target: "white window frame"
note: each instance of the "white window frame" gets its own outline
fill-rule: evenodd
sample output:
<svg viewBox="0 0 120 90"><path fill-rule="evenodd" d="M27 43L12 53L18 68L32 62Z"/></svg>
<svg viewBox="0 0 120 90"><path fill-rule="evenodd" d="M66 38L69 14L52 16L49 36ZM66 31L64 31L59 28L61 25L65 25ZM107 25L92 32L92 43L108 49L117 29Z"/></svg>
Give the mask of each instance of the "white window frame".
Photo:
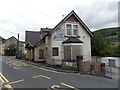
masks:
<svg viewBox="0 0 120 90"><path fill-rule="evenodd" d="M78 32L79 34L79 24L73 23L67 23L65 24L66 36L75 36L75 37L79 35ZM71 35L68 35L67 32L67 24L70 24L72 28L71 31ZM77 31L77 35L74 35L74 25L77 25L78 27Z"/></svg>
<svg viewBox="0 0 120 90"><path fill-rule="evenodd" d="M73 35L72 34L72 24L68 23L65 25L66 29L66 35L69 36ZM68 34L67 30L68 32L67 27L67 25L71 25L71 34L69 35ZM70 29L70 28L69 27L69 29Z"/></svg>
<svg viewBox="0 0 120 90"><path fill-rule="evenodd" d="M71 25L73 26L72 28L73 30L72 29L73 33L73 37L74 36L78 36L78 29L80 27L76 24ZM77 33L76 31L76 35L74 34L74 30L76 29ZM73 28L75 27L74 26L77 26L77 28Z"/></svg>

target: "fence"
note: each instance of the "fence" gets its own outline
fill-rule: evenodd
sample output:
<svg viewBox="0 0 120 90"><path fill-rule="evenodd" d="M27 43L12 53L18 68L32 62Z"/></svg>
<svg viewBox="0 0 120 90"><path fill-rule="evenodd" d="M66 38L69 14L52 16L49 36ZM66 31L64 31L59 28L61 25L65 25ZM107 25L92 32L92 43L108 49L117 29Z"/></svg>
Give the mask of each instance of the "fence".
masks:
<svg viewBox="0 0 120 90"><path fill-rule="evenodd" d="M106 60L102 60L101 57L92 57L92 62L97 63L102 63L101 69L103 70L102 74L107 77L112 78L112 74L113 70L112 72L112 67L115 67L115 60L110 59Z"/></svg>
<svg viewBox="0 0 120 90"><path fill-rule="evenodd" d="M63 69L68 70L77 71L81 73L88 74L92 74L102 76L106 76L110 78L112 78L112 71L111 64L109 65L105 65L105 63L101 62L100 59L96 58L98 59L94 59L94 61L84 61L84 60L83 56L76 56L76 59L74 60L65 60L67 59L59 60L53 59L53 62L56 64L58 64L59 61L59 64Z"/></svg>
<svg viewBox="0 0 120 90"><path fill-rule="evenodd" d="M65 52L65 53L61 51L59 51L58 54L58 56L52 56L51 66L52 65L59 65L59 66L63 68L61 69L70 70L77 71L81 73L91 74L98 75L106 76L112 78L112 70L111 65L113 64L109 65L104 64L106 63L101 62L101 61L100 57L96 57L92 58L92 61L88 60L86 61L85 62L84 57L86 57L90 58L90 56L85 56L81 58L81 56L77 54L71 54L71 52ZM113 63L112 60L111 63ZM78 56L79 58L76 57ZM51 53L53 53L52 51Z"/></svg>

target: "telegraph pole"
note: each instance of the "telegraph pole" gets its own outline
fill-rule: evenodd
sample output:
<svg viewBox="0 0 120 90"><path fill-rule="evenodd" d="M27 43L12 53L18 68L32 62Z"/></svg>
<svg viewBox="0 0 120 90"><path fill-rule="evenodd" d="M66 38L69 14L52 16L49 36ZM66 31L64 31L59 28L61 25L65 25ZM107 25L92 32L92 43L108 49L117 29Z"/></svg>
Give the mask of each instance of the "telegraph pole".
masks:
<svg viewBox="0 0 120 90"><path fill-rule="evenodd" d="M16 58L20 57L19 56L19 33L18 35L17 46Z"/></svg>

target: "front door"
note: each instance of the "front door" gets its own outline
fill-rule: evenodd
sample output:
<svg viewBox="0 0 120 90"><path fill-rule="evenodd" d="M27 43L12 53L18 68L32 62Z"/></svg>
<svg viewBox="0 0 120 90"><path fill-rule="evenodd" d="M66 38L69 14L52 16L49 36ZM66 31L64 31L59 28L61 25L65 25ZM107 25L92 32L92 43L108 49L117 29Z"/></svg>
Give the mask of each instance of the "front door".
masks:
<svg viewBox="0 0 120 90"><path fill-rule="evenodd" d="M27 51L27 58L28 60L32 60L33 58L33 54L32 50L33 49Z"/></svg>
<svg viewBox="0 0 120 90"><path fill-rule="evenodd" d="M71 60L71 46L64 46L64 59L67 60Z"/></svg>
<svg viewBox="0 0 120 90"><path fill-rule="evenodd" d="M44 59L44 50L40 49L39 52L39 59Z"/></svg>

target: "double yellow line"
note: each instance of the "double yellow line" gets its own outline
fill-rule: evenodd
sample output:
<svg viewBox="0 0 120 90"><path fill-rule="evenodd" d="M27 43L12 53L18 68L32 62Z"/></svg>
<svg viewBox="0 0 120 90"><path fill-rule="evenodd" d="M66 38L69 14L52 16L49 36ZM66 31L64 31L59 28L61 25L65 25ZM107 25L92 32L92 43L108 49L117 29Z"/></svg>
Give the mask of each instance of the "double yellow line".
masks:
<svg viewBox="0 0 120 90"><path fill-rule="evenodd" d="M1 84L2 84L10 82L1 74L3 73L0 73L0 74L0 80ZM7 85L7 83L5 86L5 88L12 90L14 90L11 85Z"/></svg>

